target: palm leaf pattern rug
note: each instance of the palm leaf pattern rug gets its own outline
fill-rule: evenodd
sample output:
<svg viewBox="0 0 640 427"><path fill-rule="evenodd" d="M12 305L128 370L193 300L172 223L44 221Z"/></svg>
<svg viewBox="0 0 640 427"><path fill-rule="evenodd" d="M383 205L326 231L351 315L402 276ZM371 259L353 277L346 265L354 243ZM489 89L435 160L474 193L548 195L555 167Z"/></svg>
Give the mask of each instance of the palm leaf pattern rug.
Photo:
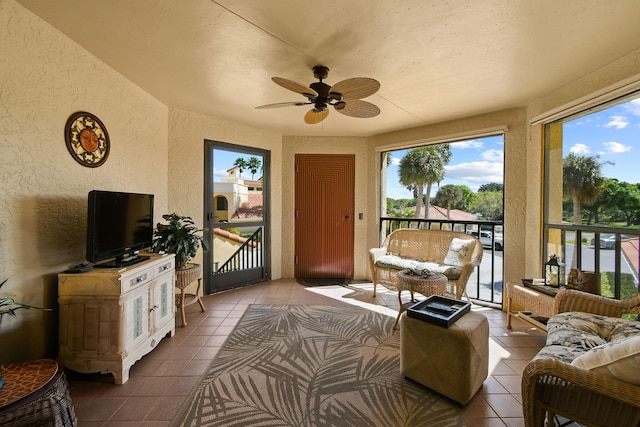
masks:
<svg viewBox="0 0 640 427"><path fill-rule="evenodd" d="M173 426L394 426L450 426L463 425L462 407L401 376L399 370L399 333L392 330L393 318L380 313L349 306L297 306L251 305L225 343L200 383L186 402L174 422Z"/></svg>

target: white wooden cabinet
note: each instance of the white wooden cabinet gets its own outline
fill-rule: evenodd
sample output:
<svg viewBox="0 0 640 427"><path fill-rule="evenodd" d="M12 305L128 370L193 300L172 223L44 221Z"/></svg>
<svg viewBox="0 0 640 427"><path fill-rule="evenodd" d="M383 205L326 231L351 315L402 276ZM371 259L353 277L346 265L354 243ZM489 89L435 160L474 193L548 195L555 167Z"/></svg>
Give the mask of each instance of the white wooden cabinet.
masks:
<svg viewBox="0 0 640 427"><path fill-rule="evenodd" d="M59 341L59 364L80 373L113 373L115 384L123 384L128 380L130 367L138 360L156 347L160 340L167 335L173 336L175 332L175 298L174 294L175 274L174 255L144 254L150 256L149 260L128 267L107 269L95 268L88 272L75 274L63 273L58 275L58 298L60 310Z"/></svg>

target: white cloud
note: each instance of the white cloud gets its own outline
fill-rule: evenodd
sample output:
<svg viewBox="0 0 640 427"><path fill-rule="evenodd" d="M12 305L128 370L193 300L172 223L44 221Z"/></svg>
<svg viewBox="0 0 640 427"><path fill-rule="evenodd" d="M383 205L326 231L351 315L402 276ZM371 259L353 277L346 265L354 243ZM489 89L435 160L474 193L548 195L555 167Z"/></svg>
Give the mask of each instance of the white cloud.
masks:
<svg viewBox="0 0 640 427"><path fill-rule="evenodd" d="M213 174L214 176L223 177L228 177L229 175L227 171L228 170L219 170L215 169Z"/></svg>
<svg viewBox="0 0 640 427"><path fill-rule="evenodd" d="M483 184L489 182L494 182L503 183L503 163L486 161L481 161L479 162L471 162L454 165L450 165L446 167L446 179L458 179L470 182Z"/></svg>
<svg viewBox="0 0 640 427"><path fill-rule="evenodd" d="M483 147L483 141L479 140L466 140L468 141L463 141L452 143L451 143L450 147L453 148L464 149L471 148L478 149Z"/></svg>
<svg viewBox="0 0 640 427"><path fill-rule="evenodd" d="M391 160L391 165L399 165L401 159L397 157L392 157Z"/></svg>
<svg viewBox="0 0 640 427"><path fill-rule="evenodd" d="M611 142L607 142L603 143L603 144L609 152L614 153L622 153L628 151L630 151L632 147L630 146L626 146L618 142L610 141Z"/></svg>
<svg viewBox="0 0 640 427"><path fill-rule="evenodd" d="M491 149L484 151L481 155L482 159L487 161L496 162L502 162L503 160L504 155L504 151L499 149Z"/></svg>
<svg viewBox="0 0 640 427"><path fill-rule="evenodd" d="M586 154L590 153L590 149L587 145L579 143L576 144L570 148L570 152L576 154Z"/></svg>
<svg viewBox="0 0 640 427"><path fill-rule="evenodd" d="M619 130L625 128L629 123L626 117L617 115L615 116L611 116L610 119L611 119L608 123L603 126L608 128L612 127Z"/></svg>
<svg viewBox="0 0 640 427"><path fill-rule="evenodd" d="M640 98L637 98L627 103L625 107L626 111L627 111L631 114L635 115L640 116Z"/></svg>

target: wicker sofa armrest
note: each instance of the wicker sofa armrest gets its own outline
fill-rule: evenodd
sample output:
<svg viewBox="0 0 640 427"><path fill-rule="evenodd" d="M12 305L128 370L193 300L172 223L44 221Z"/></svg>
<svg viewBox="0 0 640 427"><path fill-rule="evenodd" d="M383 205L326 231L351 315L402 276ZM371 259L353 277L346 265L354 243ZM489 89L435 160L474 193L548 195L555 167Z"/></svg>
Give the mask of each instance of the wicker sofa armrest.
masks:
<svg viewBox="0 0 640 427"><path fill-rule="evenodd" d="M637 426L640 421L640 387L617 379L613 377L592 372L555 359L533 359L524 369L521 386L524 420L527 427L544 425L544 411L568 417L572 420L590 425L613 426L612 421L621 426Z"/></svg>
<svg viewBox="0 0 640 427"><path fill-rule="evenodd" d="M575 290L566 289L559 292L555 298L554 303L554 313L558 313L575 311L614 317L621 317L623 314L630 313L640 314L640 293L632 298L625 300L618 300Z"/></svg>

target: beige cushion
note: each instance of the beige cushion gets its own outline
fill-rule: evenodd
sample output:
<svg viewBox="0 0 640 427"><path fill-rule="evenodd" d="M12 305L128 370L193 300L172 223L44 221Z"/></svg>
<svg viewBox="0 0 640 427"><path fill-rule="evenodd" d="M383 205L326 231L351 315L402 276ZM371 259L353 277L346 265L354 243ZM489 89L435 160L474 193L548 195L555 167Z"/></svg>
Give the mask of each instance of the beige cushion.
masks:
<svg viewBox="0 0 640 427"><path fill-rule="evenodd" d="M452 265L457 266L463 266L468 260L471 254L471 250L472 246L475 242L474 240L468 240L456 238L453 238L449 247L448 252L444 259L444 264Z"/></svg>
<svg viewBox="0 0 640 427"><path fill-rule="evenodd" d="M640 350L640 336L633 336L622 340L605 344L594 348L573 360L571 364L578 367L606 375L612 376L622 381L628 382L636 385L640 385Z"/></svg>

